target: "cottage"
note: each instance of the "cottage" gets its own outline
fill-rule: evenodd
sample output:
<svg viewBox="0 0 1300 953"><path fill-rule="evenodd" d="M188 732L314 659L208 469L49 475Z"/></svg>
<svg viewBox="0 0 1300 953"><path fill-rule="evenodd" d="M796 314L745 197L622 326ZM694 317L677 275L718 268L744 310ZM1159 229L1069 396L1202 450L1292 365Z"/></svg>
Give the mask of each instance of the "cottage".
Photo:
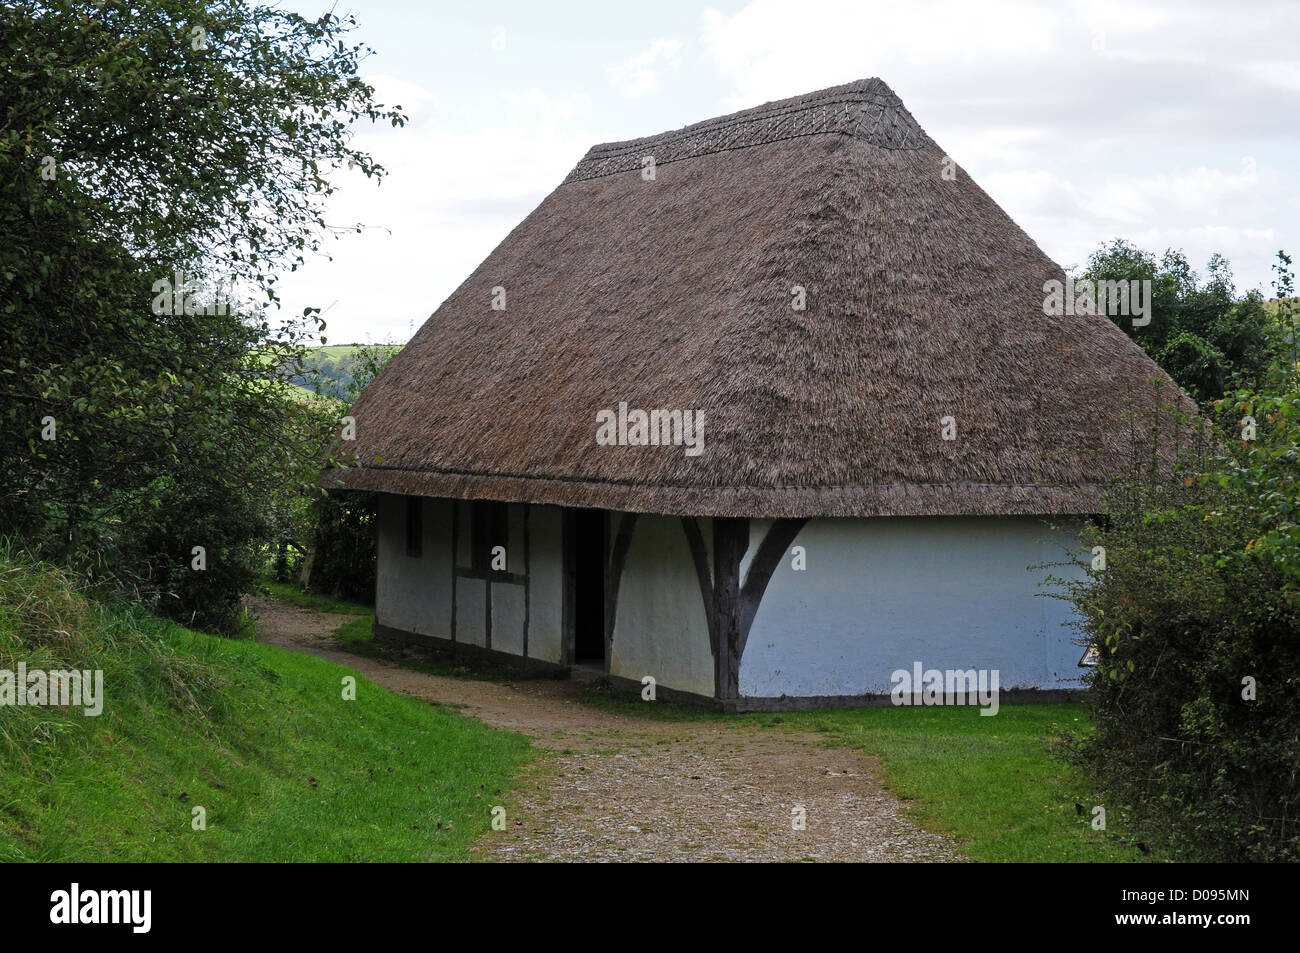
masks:
<svg viewBox="0 0 1300 953"><path fill-rule="evenodd" d="M888 701L897 670L995 671L1003 694L1049 697L1078 685L1080 669L1066 602L1045 596L1043 565L1078 558L1072 521L1096 511L1100 489L1129 459L1134 408L1140 432L1158 415L1152 382L1187 405L1169 379L1104 315L1046 315L1042 288L1066 275L923 131L886 84L875 78L759 107L648 138L597 145L441 306L355 405L357 465L329 474L332 486L379 491L377 635L546 666L591 666L633 686L652 675L661 694L706 697L732 710ZM690 414L708 426L697 453L682 453L682 442L622 439L626 407ZM597 438L619 407L619 440Z"/></svg>

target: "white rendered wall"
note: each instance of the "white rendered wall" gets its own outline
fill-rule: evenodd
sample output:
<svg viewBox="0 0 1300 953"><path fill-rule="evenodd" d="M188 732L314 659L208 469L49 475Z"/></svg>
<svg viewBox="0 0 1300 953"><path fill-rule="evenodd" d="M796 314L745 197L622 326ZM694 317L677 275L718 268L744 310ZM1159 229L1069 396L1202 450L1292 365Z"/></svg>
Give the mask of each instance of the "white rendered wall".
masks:
<svg viewBox="0 0 1300 953"><path fill-rule="evenodd" d="M644 675L652 675L659 685L708 696L714 695L714 662L709 641L708 624L697 574L679 517L644 515L637 518L618 593L610 673L639 681Z"/></svg>
<svg viewBox="0 0 1300 953"><path fill-rule="evenodd" d="M461 576L456 579L456 642L486 648L486 610L487 584L486 580Z"/></svg>
<svg viewBox="0 0 1300 953"><path fill-rule="evenodd" d="M449 637L451 622L451 504L447 501L428 499L422 501L422 555L418 558L406 556L406 497L382 493L378 500L376 619L380 625L420 634Z"/></svg>
<svg viewBox="0 0 1300 953"><path fill-rule="evenodd" d="M1080 688L1079 647L1072 642L1069 603L1042 594L1050 590L1037 584L1048 574L1069 578L1083 574L1079 567L1026 568L1066 560L1067 546L1077 559L1080 546L1071 534L1054 534L1043 522L1030 518L884 518L880 519L818 519L807 522L793 544L806 548L807 571L793 571L788 549L771 578L750 631L740 669L740 694L745 697L828 696L890 693L892 672L921 662L925 669L998 669L1001 688ZM746 565L761 540L759 526L752 531Z"/></svg>
<svg viewBox="0 0 1300 953"><path fill-rule="evenodd" d="M529 598L528 657L559 663L563 662L563 549L562 510L556 507L544 506L529 506Z"/></svg>
<svg viewBox="0 0 1300 953"><path fill-rule="evenodd" d="M524 655L525 599L525 591L523 585L493 581L491 588L492 610L491 649L516 655Z"/></svg>
<svg viewBox="0 0 1300 953"><path fill-rule="evenodd" d="M423 550L420 558L406 556L406 497L381 493L378 502L376 616L380 625L408 632L445 638L451 638L452 570L452 509L461 507L460 551L463 566L471 560L468 543L469 505L463 501L423 499ZM492 649L516 655L524 655L525 613L527 609L528 657L560 663L563 657L563 550L562 509L555 507L511 504L508 511L507 571L522 576L528 570L527 606L523 584L498 580L492 582ZM456 641L481 647L486 645L485 612L486 581L462 576L456 580ZM524 518L528 511L529 555L524 556Z"/></svg>

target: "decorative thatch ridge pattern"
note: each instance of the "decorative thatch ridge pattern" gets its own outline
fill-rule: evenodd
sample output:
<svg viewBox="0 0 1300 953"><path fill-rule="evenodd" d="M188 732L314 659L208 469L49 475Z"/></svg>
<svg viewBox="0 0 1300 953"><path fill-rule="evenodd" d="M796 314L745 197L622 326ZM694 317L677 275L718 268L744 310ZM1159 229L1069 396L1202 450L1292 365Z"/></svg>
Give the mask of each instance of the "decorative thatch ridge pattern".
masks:
<svg viewBox="0 0 1300 953"><path fill-rule="evenodd" d="M597 146L453 293L355 404L357 467L327 475L327 485L431 496L496 499L683 515L766 517L1052 514L1094 512L1100 488L1132 458L1133 433L1178 434L1163 405L1194 408L1163 372L1106 316L1044 316L1043 283L1065 274L919 127L884 83L868 80L735 114L648 139ZM596 414L627 406L704 412L705 453L689 457L678 447L596 445ZM793 286L806 289L806 310L792 309ZM944 417L955 419L957 440L941 439ZM656 176L641 176L645 154L655 156ZM491 308L496 288L505 289L506 310Z"/></svg>
<svg viewBox="0 0 1300 953"><path fill-rule="evenodd" d="M564 184L629 171L641 171L643 157L651 156L657 166L682 159L812 135L846 135L886 149L921 149L926 141L924 133L896 95L881 80L873 79L754 108L655 136L594 146L565 180Z"/></svg>

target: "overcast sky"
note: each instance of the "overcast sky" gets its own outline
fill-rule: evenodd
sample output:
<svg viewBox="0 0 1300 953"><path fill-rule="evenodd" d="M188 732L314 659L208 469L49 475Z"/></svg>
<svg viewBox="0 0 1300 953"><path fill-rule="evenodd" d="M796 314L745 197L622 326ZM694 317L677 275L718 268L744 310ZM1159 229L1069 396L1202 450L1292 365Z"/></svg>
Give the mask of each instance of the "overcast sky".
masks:
<svg viewBox="0 0 1300 953"><path fill-rule="evenodd" d="M331 255L281 279L280 291L289 314L309 305L327 309L329 342L405 341L514 226L549 194L594 143L644 136L771 101L874 75L888 83L925 130L1063 267L1081 264L1099 244L1121 236L1155 252L1180 247L1199 272L1216 250L1230 259L1239 292L1255 287L1271 295L1272 266L1278 248L1300 253L1300 132L1300 3L1235 0L1231 2L1042 2L756 0L746 3L424 2L420 0L340 0L335 13L355 13L361 27L352 36L377 50L361 70L383 103L403 105L412 120L402 129L358 127L357 142L391 170L381 187L343 172L328 214L332 224L367 226L326 245ZM313 17L330 6L290 0L290 5Z"/></svg>

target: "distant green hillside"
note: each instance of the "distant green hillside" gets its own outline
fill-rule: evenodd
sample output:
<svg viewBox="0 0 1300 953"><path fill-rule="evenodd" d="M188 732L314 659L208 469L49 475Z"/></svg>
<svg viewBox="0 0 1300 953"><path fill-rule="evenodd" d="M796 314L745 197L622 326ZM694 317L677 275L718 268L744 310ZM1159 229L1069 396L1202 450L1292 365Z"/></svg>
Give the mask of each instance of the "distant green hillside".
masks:
<svg viewBox="0 0 1300 953"><path fill-rule="evenodd" d="M311 349L309 358L304 363L304 373L287 375L286 380L290 383L314 393L318 391L328 396L344 398L355 378L358 358L363 349L368 348L388 354L401 350L401 345L378 345L345 344L323 346Z"/></svg>

